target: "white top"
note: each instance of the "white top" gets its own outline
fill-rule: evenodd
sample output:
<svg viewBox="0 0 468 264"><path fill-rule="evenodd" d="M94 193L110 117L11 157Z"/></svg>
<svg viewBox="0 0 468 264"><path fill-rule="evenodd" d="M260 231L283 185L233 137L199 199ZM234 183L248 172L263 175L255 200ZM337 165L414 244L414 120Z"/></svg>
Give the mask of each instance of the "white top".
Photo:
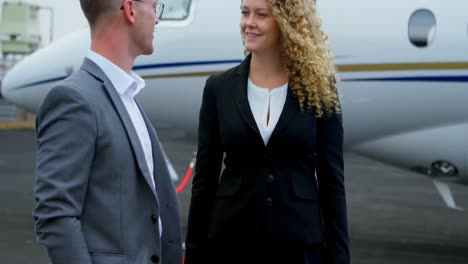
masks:
<svg viewBox="0 0 468 264"><path fill-rule="evenodd" d="M256 123L265 145L267 144L272 133L278 121L285 103L287 94L288 83L276 88L270 90L267 88L263 88L256 85L249 79L248 82L248 99L252 113L255 119ZM269 119L267 118L269 113Z"/></svg>
<svg viewBox="0 0 468 264"><path fill-rule="evenodd" d="M119 67L104 57L94 51L90 50L87 57L98 65L110 80L119 94L136 131L145 156L147 166L149 170L152 182L152 186L156 191L154 179L154 167L151 140L147 128L142 115L138 107L134 98L145 86L145 81L132 70L129 75ZM162 234L162 230L161 219L159 219L159 230L161 230L160 235Z"/></svg>

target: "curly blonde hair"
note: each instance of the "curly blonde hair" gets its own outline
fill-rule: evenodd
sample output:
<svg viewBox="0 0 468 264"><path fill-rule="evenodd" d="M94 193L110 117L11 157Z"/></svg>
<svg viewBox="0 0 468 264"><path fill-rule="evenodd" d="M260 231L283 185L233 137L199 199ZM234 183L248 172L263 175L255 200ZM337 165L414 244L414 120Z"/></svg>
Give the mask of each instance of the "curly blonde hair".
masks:
<svg viewBox="0 0 468 264"><path fill-rule="evenodd" d="M321 28L322 25L321 20L318 16L314 0L268 0L272 9L272 13L278 24L281 30L281 39L283 63L286 71L289 75L289 84L293 93L298 99L301 110L314 108L317 117L321 117L325 114L331 114L335 112L340 112L340 105L336 83L336 74L331 47L328 43L328 37Z"/></svg>

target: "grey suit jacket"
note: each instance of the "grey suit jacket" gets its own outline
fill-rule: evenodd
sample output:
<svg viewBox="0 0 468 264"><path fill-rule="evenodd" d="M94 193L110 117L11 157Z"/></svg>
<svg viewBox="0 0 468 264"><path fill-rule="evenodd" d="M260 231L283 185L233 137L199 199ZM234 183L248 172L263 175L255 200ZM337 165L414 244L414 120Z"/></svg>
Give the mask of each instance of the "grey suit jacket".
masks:
<svg viewBox="0 0 468 264"><path fill-rule="evenodd" d="M36 117L37 151L36 176L34 193L37 203L32 215L36 221L36 234L38 242L47 248L50 261L54 264L100 264L149 263L180 264L182 259L180 216L178 199L167 168L160 143L152 126L142 110L152 143L154 162L154 178L156 190L152 187L149 171L142 148L135 129L119 95L108 78L98 66L89 59L85 59L80 70L74 73L50 91L41 105ZM162 222L162 239L158 224L159 216Z"/></svg>

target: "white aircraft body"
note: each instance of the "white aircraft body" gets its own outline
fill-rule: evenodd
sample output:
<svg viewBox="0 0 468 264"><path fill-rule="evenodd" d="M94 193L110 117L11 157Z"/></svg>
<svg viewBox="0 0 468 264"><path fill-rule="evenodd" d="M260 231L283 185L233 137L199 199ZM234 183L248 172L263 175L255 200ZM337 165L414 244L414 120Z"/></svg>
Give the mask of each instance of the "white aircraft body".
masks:
<svg viewBox="0 0 468 264"><path fill-rule="evenodd" d="M386 1L364 0L318 0L317 5L325 30L329 36L338 67L345 136L345 149L403 168L414 169L433 175L452 175L455 179L468 182L468 71L468 15L468 0L424 0L412 1L402 0ZM153 55L139 57L133 69L146 80L147 86L137 97L154 124L167 124L183 130L192 135L196 135L199 109L205 80L211 74L223 71L238 64L244 58L239 26L240 18L240 0L183 0L166 2L165 16L156 29L154 44L157 50ZM56 41L26 58L9 71L3 83L2 92L5 98L30 111L36 111L47 92L59 81L78 69L90 46L90 34L88 29L84 28Z"/></svg>

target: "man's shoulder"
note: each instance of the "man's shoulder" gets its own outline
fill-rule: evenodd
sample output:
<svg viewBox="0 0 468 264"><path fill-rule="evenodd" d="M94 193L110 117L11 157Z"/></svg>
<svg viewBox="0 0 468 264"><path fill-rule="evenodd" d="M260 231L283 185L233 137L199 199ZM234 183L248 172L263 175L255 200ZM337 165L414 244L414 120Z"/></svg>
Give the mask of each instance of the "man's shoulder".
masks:
<svg viewBox="0 0 468 264"><path fill-rule="evenodd" d="M90 93L96 92L96 89L91 89L95 86L99 85L100 82L93 76L87 72L80 69L74 72L62 80L56 83L53 88L54 89L74 90L84 95Z"/></svg>
<svg viewBox="0 0 468 264"><path fill-rule="evenodd" d="M47 94L44 101L54 102L71 100L76 101L76 100L90 103L98 98L100 98L99 95L101 89L96 89L100 82L84 70L79 69L78 71L74 72L62 80L58 81L51 89Z"/></svg>
<svg viewBox="0 0 468 264"><path fill-rule="evenodd" d="M85 86L89 83L98 82L98 81L93 75L86 71L81 68L72 73L63 80L62 79L62 84L71 85Z"/></svg>

